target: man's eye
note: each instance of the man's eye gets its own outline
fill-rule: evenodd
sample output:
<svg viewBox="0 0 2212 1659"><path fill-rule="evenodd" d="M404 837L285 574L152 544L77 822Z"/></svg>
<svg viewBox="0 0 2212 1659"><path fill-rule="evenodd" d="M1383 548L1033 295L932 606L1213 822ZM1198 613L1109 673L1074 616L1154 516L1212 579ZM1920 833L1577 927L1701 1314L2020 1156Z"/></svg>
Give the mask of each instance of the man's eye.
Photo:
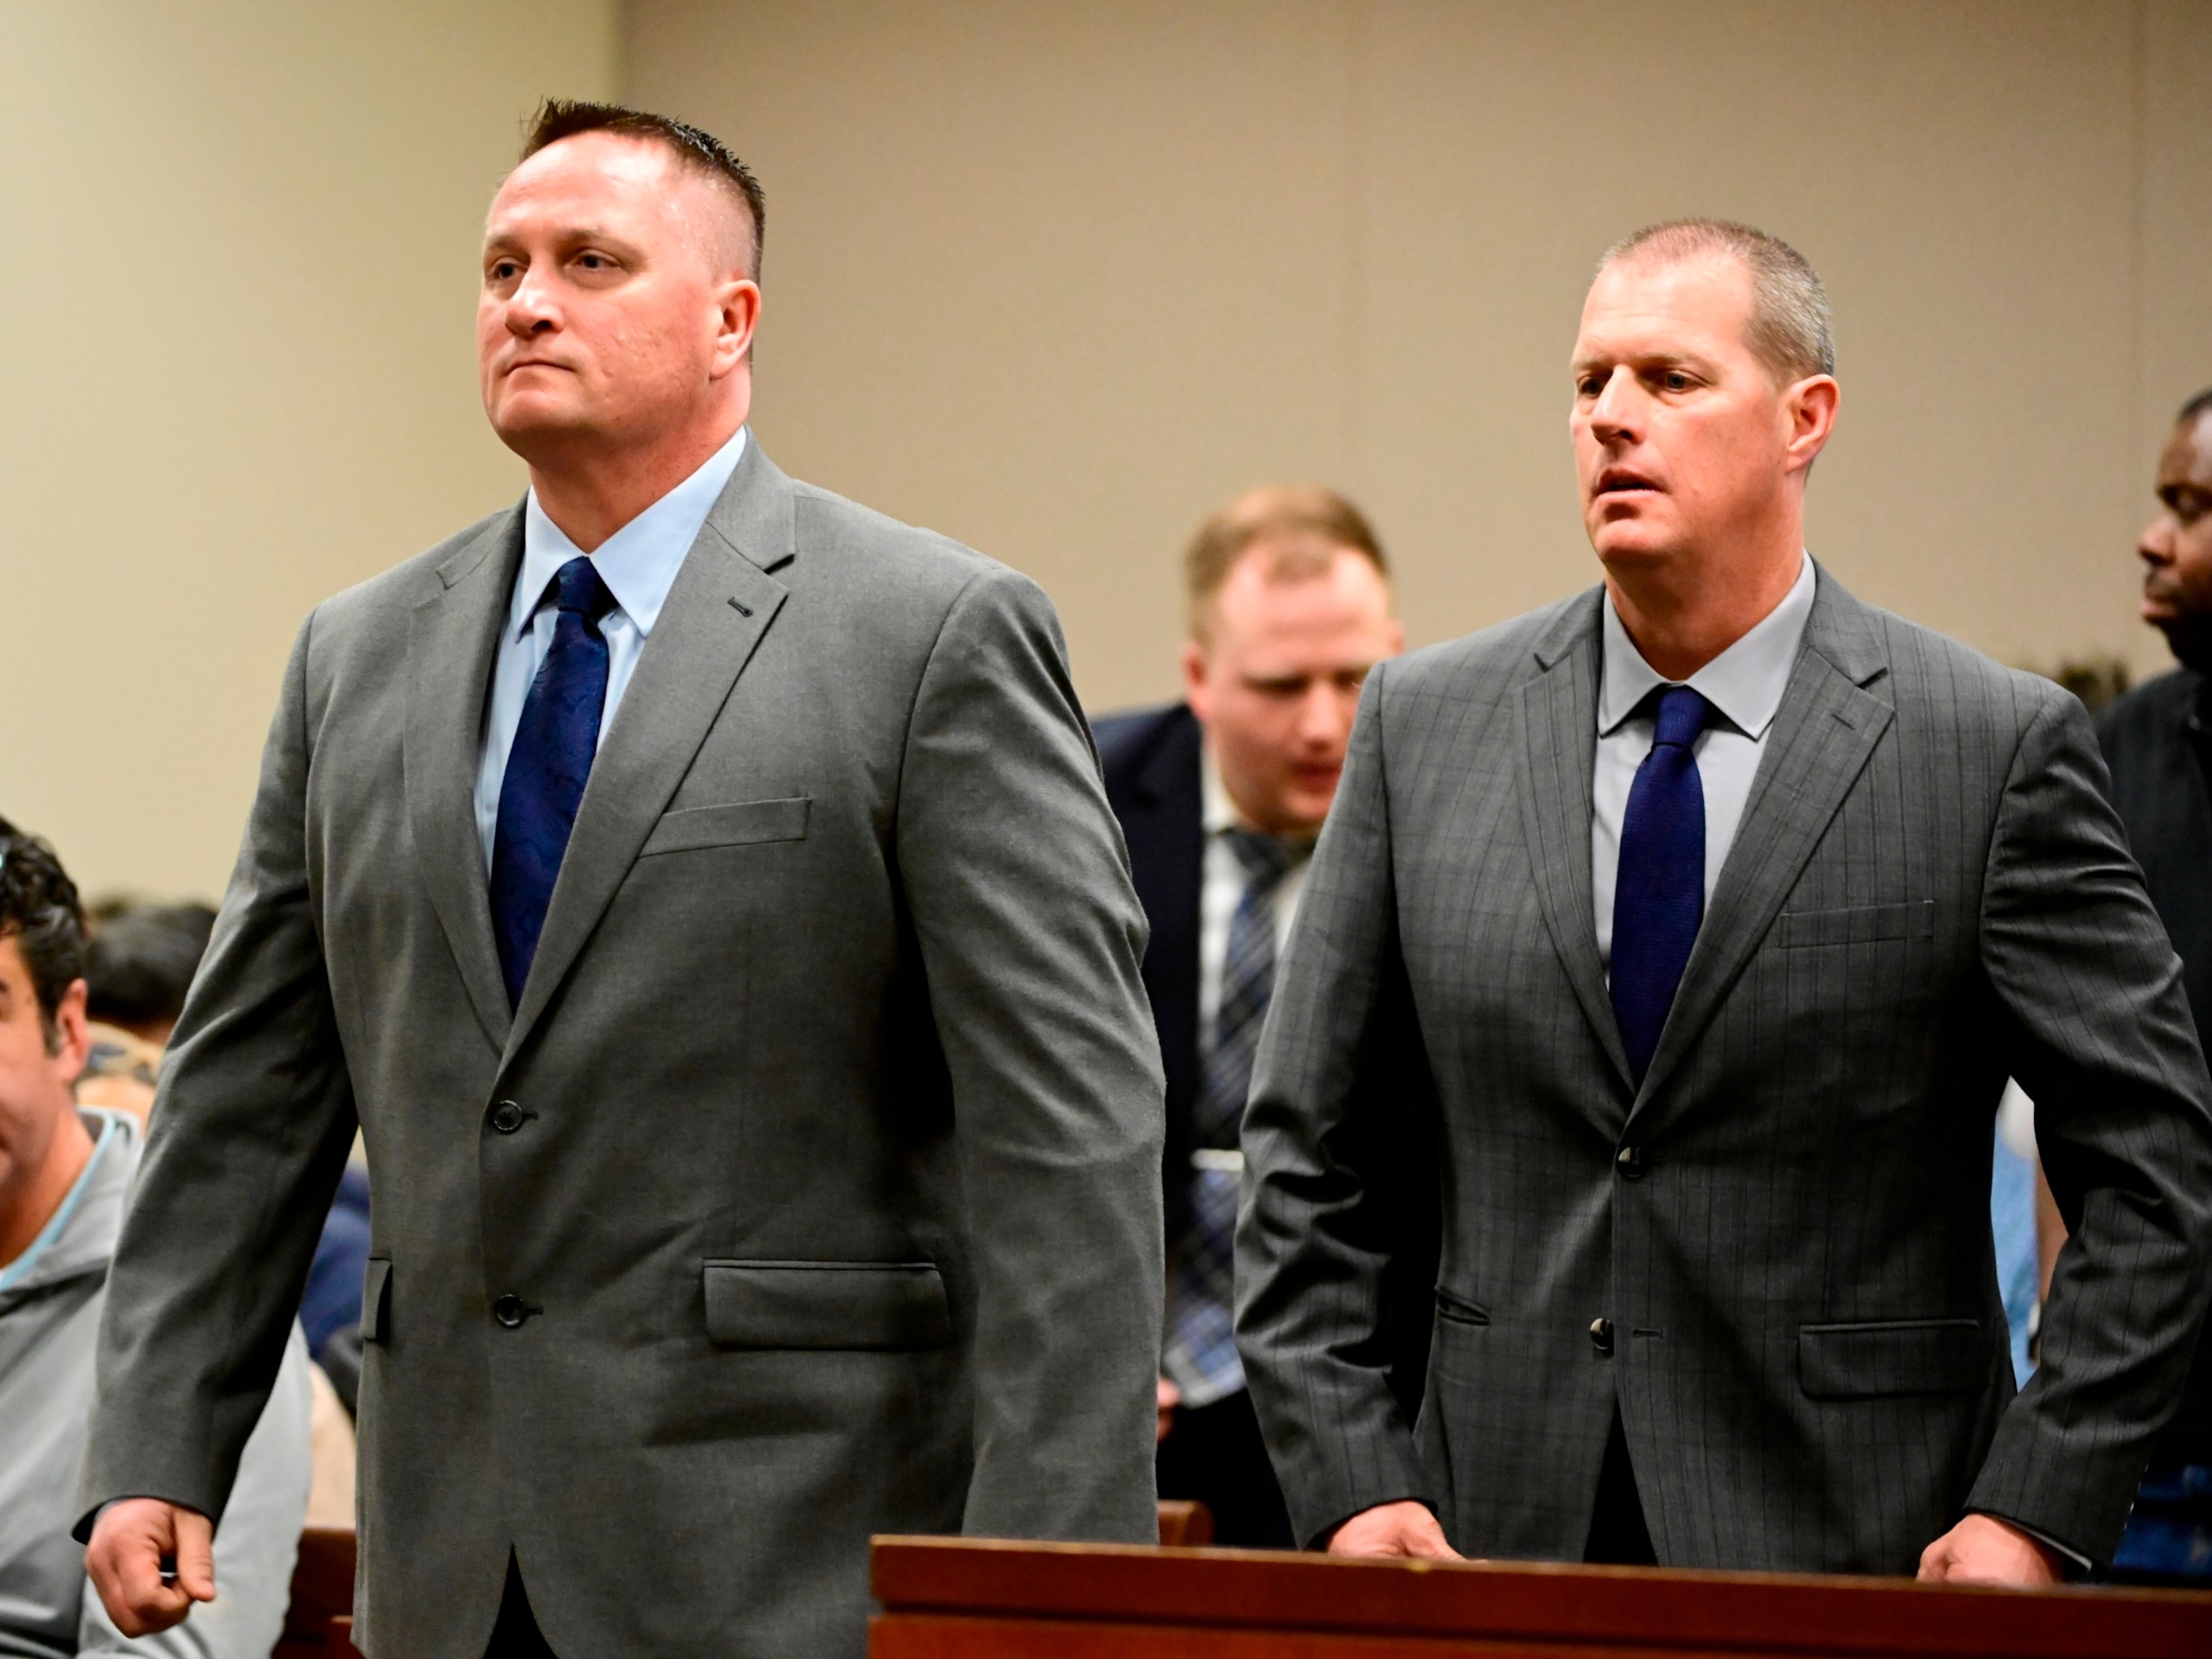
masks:
<svg viewBox="0 0 2212 1659"><path fill-rule="evenodd" d="M586 252L578 256L576 263L584 269L593 270L609 270L612 268L612 261L605 256L594 252Z"/></svg>
<svg viewBox="0 0 2212 1659"><path fill-rule="evenodd" d="M519 273L520 267L515 262L508 260L496 262L487 269L488 280L495 282L504 282L513 280Z"/></svg>
<svg viewBox="0 0 2212 1659"><path fill-rule="evenodd" d="M1667 390L1678 392L1689 390L1692 383L1689 376L1679 371L1669 371L1662 378L1662 383Z"/></svg>

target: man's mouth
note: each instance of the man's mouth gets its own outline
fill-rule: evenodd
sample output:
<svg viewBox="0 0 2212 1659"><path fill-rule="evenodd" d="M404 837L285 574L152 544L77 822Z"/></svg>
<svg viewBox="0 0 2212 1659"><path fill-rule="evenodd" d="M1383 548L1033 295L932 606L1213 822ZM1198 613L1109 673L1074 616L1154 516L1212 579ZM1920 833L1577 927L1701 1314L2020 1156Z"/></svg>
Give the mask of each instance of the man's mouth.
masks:
<svg viewBox="0 0 2212 1659"><path fill-rule="evenodd" d="M1600 473L1594 493L1599 496L1640 492L1656 492L1659 487L1646 477L1626 469L1609 468Z"/></svg>

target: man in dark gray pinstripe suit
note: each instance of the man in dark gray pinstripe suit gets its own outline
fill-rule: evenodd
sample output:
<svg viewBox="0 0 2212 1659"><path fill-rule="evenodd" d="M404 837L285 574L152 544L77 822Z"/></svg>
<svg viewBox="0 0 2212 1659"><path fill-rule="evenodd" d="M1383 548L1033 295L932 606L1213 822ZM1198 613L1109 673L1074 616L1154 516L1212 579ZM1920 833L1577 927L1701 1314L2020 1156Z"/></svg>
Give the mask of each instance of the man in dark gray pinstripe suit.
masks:
<svg viewBox="0 0 2212 1659"><path fill-rule="evenodd" d="M1825 295L1789 247L1743 226L1687 221L1640 232L1608 254L1583 310L1572 420L1587 526L1607 575L1601 590L1374 671L1281 972L1245 1122L1237 1328L1251 1387L1299 1537L1343 1553L1516 1556L2039 1583L2107 1564L2154 1435L2174 1405L2212 1283L2212 1093L2172 951L2110 808L2087 718L2069 694L1855 600L1802 551L1803 488L1838 405ZM1404 1420L1382 1374L1381 1218L1364 1200L1377 1100L1376 1045L1417 1043L1437 1131L1444 1239L1426 1393L1418 1423ZM2039 1145L2073 1236L2057 1271L2037 1376L2015 1400L1987 1211L1992 1115L2008 1073L2038 1101Z"/></svg>

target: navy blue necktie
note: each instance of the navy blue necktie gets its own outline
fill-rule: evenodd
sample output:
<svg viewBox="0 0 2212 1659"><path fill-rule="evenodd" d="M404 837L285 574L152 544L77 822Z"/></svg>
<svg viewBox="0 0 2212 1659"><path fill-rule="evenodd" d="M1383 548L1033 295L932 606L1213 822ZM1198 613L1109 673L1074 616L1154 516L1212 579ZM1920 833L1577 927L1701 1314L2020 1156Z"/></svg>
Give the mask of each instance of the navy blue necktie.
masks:
<svg viewBox="0 0 2212 1659"><path fill-rule="evenodd" d="M1650 1066L1701 922L1705 892L1705 814L1703 788L1692 748L1711 710L1704 696L1686 686L1670 686L1658 694L1654 743L1633 781L1622 824L1614 898L1609 993L1633 1076L1640 1084Z"/></svg>
<svg viewBox="0 0 2212 1659"><path fill-rule="evenodd" d="M594 758L609 678L609 647L599 624L616 604L588 556L580 556L562 564L552 580L558 612L553 640L526 698L504 772L494 842L489 899L510 1005L518 1005L536 951L546 911Z"/></svg>

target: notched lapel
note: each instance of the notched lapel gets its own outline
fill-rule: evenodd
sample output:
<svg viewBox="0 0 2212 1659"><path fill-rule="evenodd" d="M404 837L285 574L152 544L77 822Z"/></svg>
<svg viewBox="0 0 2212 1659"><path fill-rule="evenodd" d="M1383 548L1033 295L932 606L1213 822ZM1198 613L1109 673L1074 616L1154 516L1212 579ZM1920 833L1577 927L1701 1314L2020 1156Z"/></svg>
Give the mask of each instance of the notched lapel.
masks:
<svg viewBox="0 0 2212 1659"><path fill-rule="evenodd" d="M403 770L418 872L441 923L476 1015L494 1047L504 1046L510 1016L489 910L483 850L472 805L487 690L521 550L521 513L517 509L495 520L437 570L439 588L416 606L410 618Z"/></svg>
<svg viewBox="0 0 2212 1659"><path fill-rule="evenodd" d="M1590 848L1599 665L1596 592L1569 607L1536 648L1540 672L1522 686L1521 696L1523 823L1547 928L1595 1034L1624 1085L1632 1080L1607 993L1595 936Z"/></svg>
<svg viewBox="0 0 2212 1659"><path fill-rule="evenodd" d="M790 485L749 439L744 459L685 559L595 759L549 905L539 944L505 1042L501 1067L511 1064L592 934L787 595L787 588L766 573L787 564L794 554Z"/></svg>
<svg viewBox="0 0 2212 1659"><path fill-rule="evenodd" d="M1875 690L1887 667L1871 614L1823 571L1813 614L1742 818L1634 1109L1640 1114L1695 1042L1767 933L1784 901L1894 716L1894 708Z"/></svg>

